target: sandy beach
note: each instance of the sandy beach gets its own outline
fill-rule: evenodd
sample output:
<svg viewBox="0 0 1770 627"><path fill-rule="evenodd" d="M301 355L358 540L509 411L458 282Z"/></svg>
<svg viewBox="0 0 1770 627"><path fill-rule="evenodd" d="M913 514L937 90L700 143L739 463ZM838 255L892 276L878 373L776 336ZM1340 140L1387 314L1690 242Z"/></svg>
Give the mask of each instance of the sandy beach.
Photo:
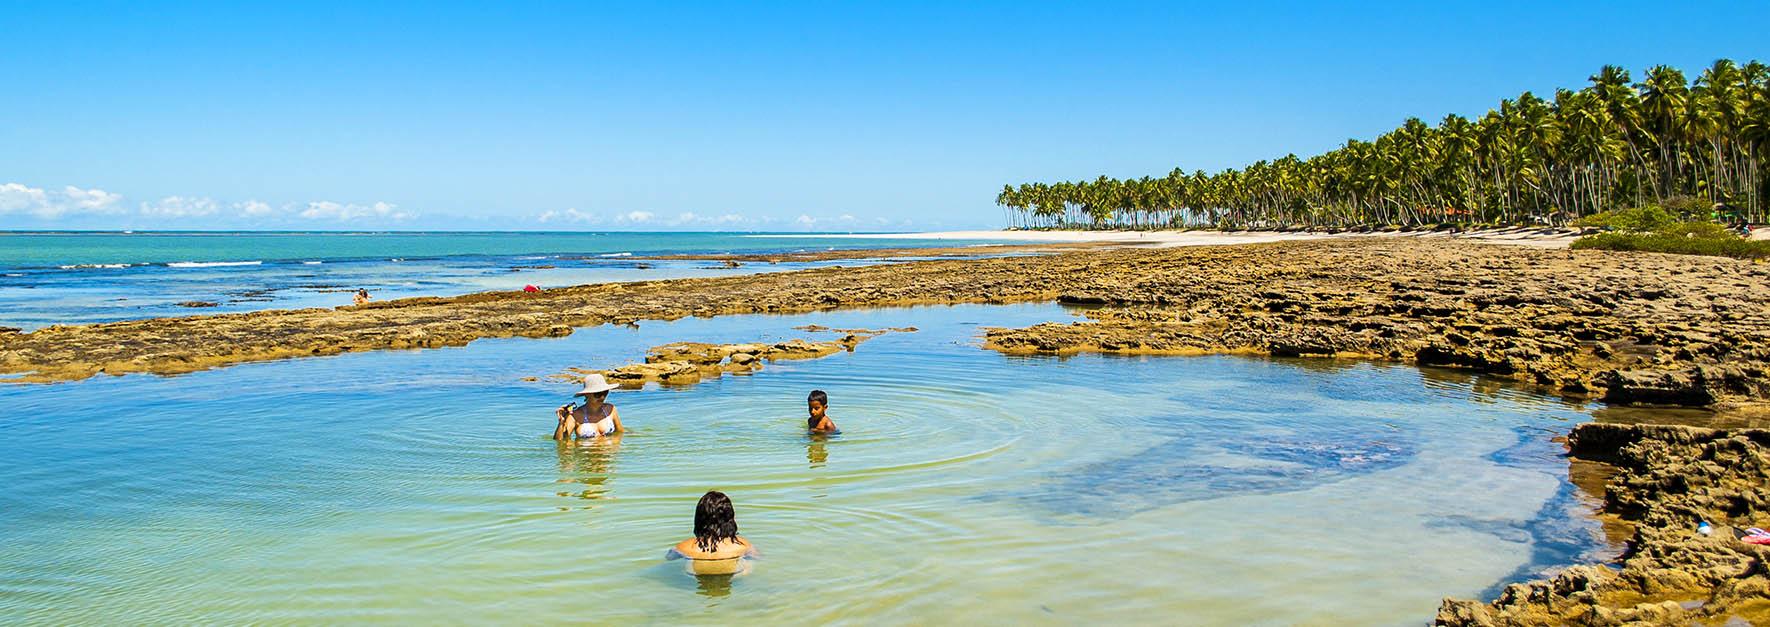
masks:
<svg viewBox="0 0 1770 627"><path fill-rule="evenodd" d="M1351 232L1162 230L1151 231L1077 230L982 230L910 233L868 233L824 235L818 237L865 239L987 240L1052 243L1106 243L1164 248L1190 246L1231 245L1326 239L1358 239L1381 238L1414 239L1456 239L1549 248L1563 248L1578 236L1579 230L1544 228L1500 228L1456 232L1446 231L1397 231L1361 233ZM795 237L770 235L765 237Z"/></svg>

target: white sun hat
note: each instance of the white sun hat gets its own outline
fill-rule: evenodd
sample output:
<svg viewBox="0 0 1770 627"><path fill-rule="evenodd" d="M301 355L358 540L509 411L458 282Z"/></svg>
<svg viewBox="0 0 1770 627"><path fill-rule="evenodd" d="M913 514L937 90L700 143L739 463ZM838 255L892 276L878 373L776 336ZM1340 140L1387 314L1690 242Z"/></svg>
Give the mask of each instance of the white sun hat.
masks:
<svg viewBox="0 0 1770 627"><path fill-rule="evenodd" d="M591 374L585 377L584 384L584 388L573 395L578 396L586 396L599 393L607 392L618 388L619 386L607 382L603 375L599 374Z"/></svg>

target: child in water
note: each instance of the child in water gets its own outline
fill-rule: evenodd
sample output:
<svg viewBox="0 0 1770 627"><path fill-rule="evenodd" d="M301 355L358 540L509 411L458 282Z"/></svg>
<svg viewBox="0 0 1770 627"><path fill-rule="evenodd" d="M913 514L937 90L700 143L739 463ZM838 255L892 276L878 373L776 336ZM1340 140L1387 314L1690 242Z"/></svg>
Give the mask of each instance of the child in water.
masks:
<svg viewBox="0 0 1770 627"><path fill-rule="evenodd" d="M748 571L747 559L757 556L756 548L738 534L733 505L726 495L717 491L709 491L699 500L694 520L694 537L678 542L667 555L667 559L688 559L688 571L696 575L725 575L742 574Z"/></svg>
<svg viewBox="0 0 1770 627"><path fill-rule="evenodd" d="M839 427L826 414L828 403L827 394L821 390L813 390L808 397L808 404L809 416L807 420L807 428L811 433L830 434L840 433Z"/></svg>

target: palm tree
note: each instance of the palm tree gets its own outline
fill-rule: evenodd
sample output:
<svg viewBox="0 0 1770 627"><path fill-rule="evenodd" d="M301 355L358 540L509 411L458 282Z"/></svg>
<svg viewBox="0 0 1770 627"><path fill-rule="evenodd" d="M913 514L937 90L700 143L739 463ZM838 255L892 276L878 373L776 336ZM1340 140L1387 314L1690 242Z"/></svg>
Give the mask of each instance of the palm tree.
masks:
<svg viewBox="0 0 1770 627"><path fill-rule="evenodd" d="M1414 118L1369 141L1353 139L1333 151L1306 158L1289 155L1211 174L1174 168L1161 178L1116 179L1104 176L1083 181L1005 186L997 197L1013 224L1102 228L1211 225L1221 228L1327 227L1454 222L1526 223L1545 219L1556 221L1617 207L1683 199L1684 206L1722 200L1740 204L1752 219L1763 219L1770 182L1761 166L1770 156L1770 67L1755 61L1741 65L1723 58L1704 69L1692 85L1676 67L1653 66L1632 85L1629 71L1617 66L1601 67L1581 90L1557 90L1551 102L1526 92L1475 119L1448 114L1434 127Z"/></svg>

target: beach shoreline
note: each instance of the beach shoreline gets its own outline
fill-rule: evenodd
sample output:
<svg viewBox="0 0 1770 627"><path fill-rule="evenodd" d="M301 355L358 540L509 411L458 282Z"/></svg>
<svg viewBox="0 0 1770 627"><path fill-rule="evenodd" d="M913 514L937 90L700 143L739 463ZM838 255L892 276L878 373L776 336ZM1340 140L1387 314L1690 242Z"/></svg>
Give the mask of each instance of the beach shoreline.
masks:
<svg viewBox="0 0 1770 627"><path fill-rule="evenodd" d="M754 235L760 238L800 238L934 240L981 240L1035 243L1097 243L1159 247L1235 245L1307 240L1388 238L1411 239L1446 239L1550 248L1564 248L1581 233L1576 229L1512 227L1457 231L1434 231L1430 230L1358 232L1292 231L1142 230L973 230L901 233L879 233Z"/></svg>

